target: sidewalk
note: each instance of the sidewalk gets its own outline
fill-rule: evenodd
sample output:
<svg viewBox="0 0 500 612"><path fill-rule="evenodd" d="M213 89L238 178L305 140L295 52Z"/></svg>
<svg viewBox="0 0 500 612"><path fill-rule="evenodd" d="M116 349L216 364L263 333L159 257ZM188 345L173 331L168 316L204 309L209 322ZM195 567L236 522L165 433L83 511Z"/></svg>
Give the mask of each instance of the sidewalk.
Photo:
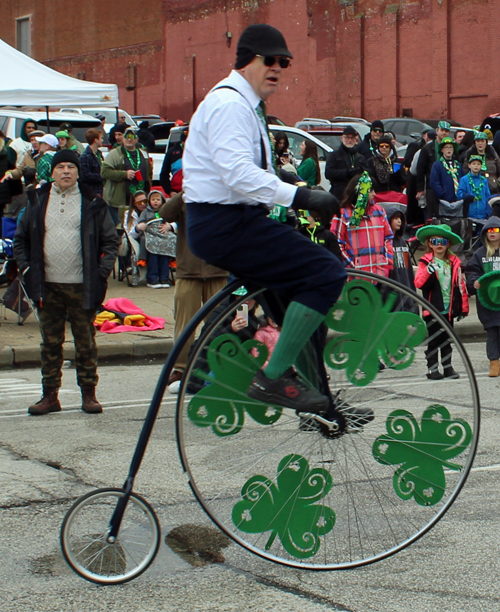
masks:
<svg viewBox="0 0 500 612"><path fill-rule="evenodd" d="M124 297L131 300L149 315L165 318L165 326L163 330L147 332L132 332L113 334L105 334L97 331L97 340L100 362L114 360L154 358L165 359L173 345L173 305L174 287L167 289L148 289L143 282L139 287L128 287L125 281L121 282L110 279L107 298ZM17 315L6 308L6 320L0 320L0 368L35 366L40 364L40 335L37 321L32 314L21 327L17 325ZM470 297L470 316L454 325L456 330L463 342L485 342L486 335L476 315L475 297ZM69 324L66 326L66 341L64 347L64 359L74 360L74 348Z"/></svg>
<svg viewBox="0 0 500 612"><path fill-rule="evenodd" d="M96 333L100 361L153 357L165 359L172 347L174 322L173 315L173 304L174 288L149 289L143 281L139 287L128 287L126 281L120 282L111 278L106 299L120 297L129 298L147 314L165 319L165 326L162 330L143 332L130 332L114 334ZM17 314L5 308L7 320L0 319L0 368L27 366L35 366L40 364L40 335L38 323L32 313L22 326L17 325ZM74 348L69 323L66 324L66 341L64 347L64 359L74 360Z"/></svg>

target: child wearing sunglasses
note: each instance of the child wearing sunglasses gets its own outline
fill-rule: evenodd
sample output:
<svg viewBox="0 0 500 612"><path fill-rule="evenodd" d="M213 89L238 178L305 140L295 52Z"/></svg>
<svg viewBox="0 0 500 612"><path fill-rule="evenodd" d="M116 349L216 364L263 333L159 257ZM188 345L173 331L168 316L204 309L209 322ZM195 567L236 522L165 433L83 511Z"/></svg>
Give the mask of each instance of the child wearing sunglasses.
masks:
<svg viewBox="0 0 500 612"><path fill-rule="evenodd" d="M468 297L465 281L461 271L461 263L459 258L451 252L450 246L462 243L461 237L454 233L447 224L423 226L417 233L417 239L426 246L426 254L420 259L415 278L415 286L422 290L423 297L436 307L452 326L455 318L467 316L469 309ZM431 316L430 312L423 310L423 317L427 325L428 335L428 343L426 351L426 357L428 370L427 377L432 380L439 380L445 378L459 379L459 374L452 368L452 347L448 340L448 335L442 328L438 320ZM439 352L444 373L439 372Z"/></svg>
<svg viewBox="0 0 500 612"><path fill-rule="evenodd" d="M476 294L481 287L481 278L486 274L496 271L500 271L500 218L493 216L483 226L480 238L483 244L474 254L468 263L466 269L466 277L469 294ZM493 303L490 308L477 298L476 303L478 317L486 332L486 351L490 364L489 377L498 377L500 373L500 304L495 311Z"/></svg>

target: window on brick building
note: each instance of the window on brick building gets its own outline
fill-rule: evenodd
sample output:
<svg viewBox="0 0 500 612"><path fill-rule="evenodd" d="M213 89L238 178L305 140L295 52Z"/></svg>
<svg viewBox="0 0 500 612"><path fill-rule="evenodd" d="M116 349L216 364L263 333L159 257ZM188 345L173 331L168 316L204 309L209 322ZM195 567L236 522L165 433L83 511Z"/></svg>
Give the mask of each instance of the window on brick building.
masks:
<svg viewBox="0 0 500 612"><path fill-rule="evenodd" d="M16 20L17 22L17 49L28 56L32 55L31 54L30 25L30 17L24 17Z"/></svg>

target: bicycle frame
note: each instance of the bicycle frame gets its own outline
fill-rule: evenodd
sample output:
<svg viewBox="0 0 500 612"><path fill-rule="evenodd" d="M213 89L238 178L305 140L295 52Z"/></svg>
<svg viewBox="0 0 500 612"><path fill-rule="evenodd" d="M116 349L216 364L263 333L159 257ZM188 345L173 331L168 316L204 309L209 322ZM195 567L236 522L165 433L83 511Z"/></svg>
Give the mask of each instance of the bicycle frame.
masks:
<svg viewBox="0 0 500 612"><path fill-rule="evenodd" d="M243 284L239 278L229 284L207 301L184 329L169 355L158 380L131 462L128 475L123 485L124 495L119 501L110 520L110 531L107 538L110 543L114 542L118 533L123 515L132 491L135 478L142 462L164 395L168 379L182 347L187 340L196 330L198 326L213 309L215 305L230 295Z"/></svg>

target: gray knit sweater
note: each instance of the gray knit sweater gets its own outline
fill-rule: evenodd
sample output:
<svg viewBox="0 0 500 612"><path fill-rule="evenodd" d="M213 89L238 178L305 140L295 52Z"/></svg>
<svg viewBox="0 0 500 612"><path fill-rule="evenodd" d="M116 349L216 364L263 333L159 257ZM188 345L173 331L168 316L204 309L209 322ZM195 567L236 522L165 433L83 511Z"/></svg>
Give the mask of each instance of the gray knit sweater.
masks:
<svg viewBox="0 0 500 612"><path fill-rule="evenodd" d="M83 267L81 237L81 194L78 184L62 193L56 184L52 184L45 217L44 258L45 264L45 282L74 284L83 283Z"/></svg>

